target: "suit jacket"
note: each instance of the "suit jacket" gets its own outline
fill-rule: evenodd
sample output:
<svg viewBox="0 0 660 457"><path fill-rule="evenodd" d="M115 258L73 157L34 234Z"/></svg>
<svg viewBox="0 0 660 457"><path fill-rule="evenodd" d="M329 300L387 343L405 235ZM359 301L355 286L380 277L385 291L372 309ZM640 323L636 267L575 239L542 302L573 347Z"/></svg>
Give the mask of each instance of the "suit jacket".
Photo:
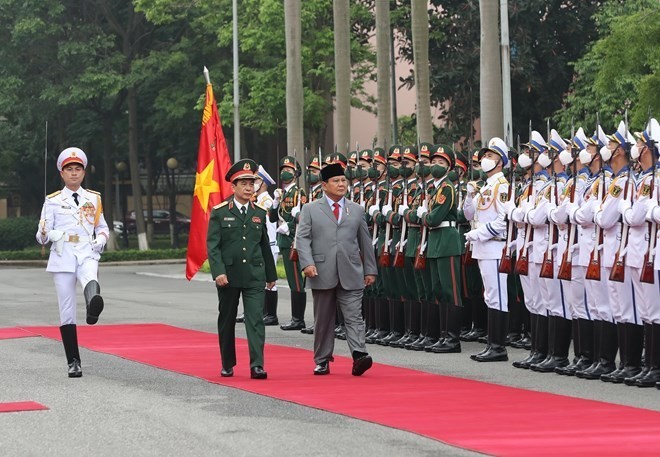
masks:
<svg viewBox="0 0 660 457"><path fill-rule="evenodd" d="M311 265L316 265L318 276L306 279L306 287L313 289L333 289L340 283L343 288L349 290L364 289L364 275L377 275L376 262L371 237L367 227L364 210L361 206L346 199L340 224L336 219L325 197L304 205L300 214L300 220L296 234L296 246L302 270Z"/></svg>
<svg viewBox="0 0 660 457"><path fill-rule="evenodd" d="M216 279L219 275L226 274L231 287L237 288L264 287L266 282L276 281L277 276L267 231L267 214L265 209L253 203L248 204L244 218L236 206L233 197L214 207L209 222L207 238L207 248L212 277Z"/></svg>

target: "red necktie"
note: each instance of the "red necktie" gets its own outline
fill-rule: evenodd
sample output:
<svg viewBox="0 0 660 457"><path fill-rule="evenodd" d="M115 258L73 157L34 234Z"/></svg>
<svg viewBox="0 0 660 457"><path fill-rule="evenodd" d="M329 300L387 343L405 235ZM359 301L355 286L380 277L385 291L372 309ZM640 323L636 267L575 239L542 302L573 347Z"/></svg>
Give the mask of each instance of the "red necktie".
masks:
<svg viewBox="0 0 660 457"><path fill-rule="evenodd" d="M335 202L334 204L333 202L333 214L334 214L336 219L339 220L339 213L340 207L339 203Z"/></svg>

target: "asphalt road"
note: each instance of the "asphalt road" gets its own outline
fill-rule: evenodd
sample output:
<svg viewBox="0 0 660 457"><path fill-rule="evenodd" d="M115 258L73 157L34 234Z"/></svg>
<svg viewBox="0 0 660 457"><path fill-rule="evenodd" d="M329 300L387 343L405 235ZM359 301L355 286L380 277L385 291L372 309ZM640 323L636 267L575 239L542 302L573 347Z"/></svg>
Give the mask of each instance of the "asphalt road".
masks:
<svg viewBox="0 0 660 457"><path fill-rule="evenodd" d="M400 456L477 455L417 435L221 386L110 356L82 349L84 377L78 380L68 379L61 343L41 338L0 340L0 402L35 400L48 406L50 411L0 414L0 456L65 456L78 454L101 456L192 456L213 454L231 456ZM100 281L107 307L101 323L158 322L215 333L217 297L211 280L202 273L190 283L184 279L183 265L101 265ZM641 389L513 369L509 363L480 364L470 361L467 355L480 351L482 344L464 343L462 354L439 355L407 351L371 345L369 349L376 362L523 388L652 409L660 411L660 390ZM0 327L59 324L52 277L42 268L18 268L14 266L0 266ZM312 337L296 332L286 332L274 327L267 327L267 342L312 349ZM288 288L280 281L279 317L282 322L289 318ZM336 354L349 356L346 344L338 341ZM509 354L511 360L525 357L525 351L512 349ZM79 305L79 321L84 322L84 307ZM307 316L311 320L311 297L310 293ZM244 337L243 328L239 324L237 334ZM314 365L310 358L310 375Z"/></svg>

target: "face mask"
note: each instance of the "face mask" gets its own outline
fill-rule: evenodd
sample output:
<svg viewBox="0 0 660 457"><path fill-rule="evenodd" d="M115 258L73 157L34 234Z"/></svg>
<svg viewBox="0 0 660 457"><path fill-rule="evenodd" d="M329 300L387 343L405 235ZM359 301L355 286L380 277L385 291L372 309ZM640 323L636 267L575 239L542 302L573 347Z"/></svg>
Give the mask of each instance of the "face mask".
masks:
<svg viewBox="0 0 660 457"><path fill-rule="evenodd" d="M288 171L282 171L280 174L280 180L284 182L286 182L290 181L294 179L294 174Z"/></svg>
<svg viewBox="0 0 660 457"><path fill-rule="evenodd" d="M559 155L559 159L561 163L565 166L573 162L573 158L570 152L566 150L563 150Z"/></svg>
<svg viewBox="0 0 660 457"><path fill-rule="evenodd" d="M486 158L482 158L480 163L483 172L487 173L491 171L496 167L497 163L495 160L485 157Z"/></svg>
<svg viewBox="0 0 660 457"><path fill-rule="evenodd" d="M428 177L430 173L430 166L425 164L420 164L416 165L416 170L415 170L418 175L424 178Z"/></svg>
<svg viewBox="0 0 660 457"><path fill-rule="evenodd" d="M580 162L584 165L588 165L592 160L592 156L586 149L582 149L579 154L579 158Z"/></svg>
<svg viewBox="0 0 660 457"><path fill-rule="evenodd" d="M367 170L368 176L371 179L378 179L380 176L380 172L375 168L370 168Z"/></svg>
<svg viewBox="0 0 660 457"><path fill-rule="evenodd" d="M447 168L442 166L438 164L434 164L430 166L431 170L431 174L435 179L439 179L443 177L447 172Z"/></svg>
<svg viewBox="0 0 660 457"><path fill-rule="evenodd" d="M413 168L407 167L402 167L400 170L401 175L405 178L408 178L413 174L414 170Z"/></svg>
<svg viewBox="0 0 660 457"><path fill-rule="evenodd" d="M609 150L607 147L603 147L600 151L600 155L603 161L603 162L607 162L611 159L613 151Z"/></svg>
<svg viewBox="0 0 660 457"><path fill-rule="evenodd" d="M477 180L481 179L481 170L473 169L468 173L468 180Z"/></svg>
<svg viewBox="0 0 660 457"><path fill-rule="evenodd" d="M447 175L447 176L450 181L455 182L458 180L458 175L456 171L452 170Z"/></svg>
<svg viewBox="0 0 660 457"><path fill-rule="evenodd" d="M367 176L367 172L364 168L360 167L359 167L355 169L355 174L354 174L357 179L361 179Z"/></svg>
<svg viewBox="0 0 660 457"><path fill-rule="evenodd" d="M632 159L635 160L639 159L640 155L640 151L638 147L636 145L632 145L631 148L630 154Z"/></svg>
<svg viewBox="0 0 660 457"><path fill-rule="evenodd" d="M532 164L532 161L528 154L521 154L519 157L518 162L519 166L525 169L529 168Z"/></svg>
<svg viewBox="0 0 660 457"><path fill-rule="evenodd" d="M317 184L320 180L320 176L315 174L309 174L308 181L309 179L310 184L315 185L313 184Z"/></svg>
<svg viewBox="0 0 660 457"><path fill-rule="evenodd" d="M399 177L400 174L399 169L392 166L388 166L388 169L389 175L391 179L395 179Z"/></svg>
<svg viewBox="0 0 660 457"><path fill-rule="evenodd" d="M542 168L546 168L550 166L552 162L551 158L546 154L541 154L538 159L537 161Z"/></svg>
<svg viewBox="0 0 660 457"><path fill-rule="evenodd" d="M353 179L354 173L354 171L351 167L347 167L345 170L345 177L349 180Z"/></svg>

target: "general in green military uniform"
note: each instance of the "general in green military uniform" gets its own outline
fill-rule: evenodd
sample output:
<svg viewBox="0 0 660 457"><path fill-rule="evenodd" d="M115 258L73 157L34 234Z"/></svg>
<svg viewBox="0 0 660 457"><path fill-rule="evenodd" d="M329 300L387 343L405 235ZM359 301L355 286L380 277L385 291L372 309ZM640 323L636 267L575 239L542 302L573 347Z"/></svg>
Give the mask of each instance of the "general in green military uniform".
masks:
<svg viewBox="0 0 660 457"><path fill-rule="evenodd" d="M253 160L245 159L234 164L227 173L225 180L231 182L234 195L213 209L209 223L207 241L207 248L212 277L216 283L219 300L218 331L222 366L221 376L226 377L233 376L233 368L236 364L235 335L235 322L240 294L243 295L245 321L250 357L251 379L266 379L267 374L263 369L264 362L263 353L265 338L265 328L262 317L265 290L264 283L270 289L275 283L277 276L266 226L267 210L251 202L256 177L257 165Z"/></svg>

